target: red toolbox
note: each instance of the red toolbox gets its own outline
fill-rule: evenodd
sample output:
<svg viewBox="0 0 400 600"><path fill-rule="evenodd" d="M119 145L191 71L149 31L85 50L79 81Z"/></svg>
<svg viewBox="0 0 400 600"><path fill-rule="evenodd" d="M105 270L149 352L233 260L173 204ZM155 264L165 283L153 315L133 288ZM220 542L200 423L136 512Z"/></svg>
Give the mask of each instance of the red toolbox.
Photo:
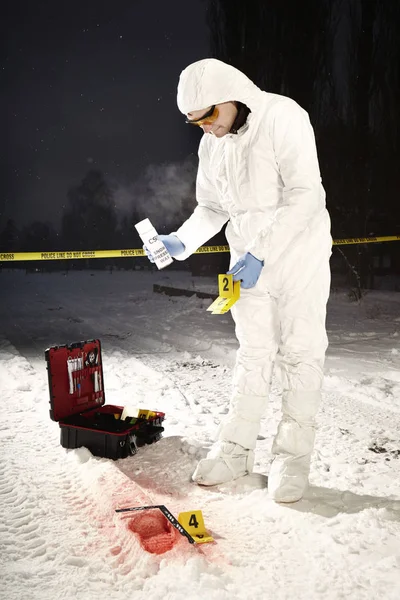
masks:
<svg viewBox="0 0 400 600"><path fill-rule="evenodd" d="M100 340L91 340L67 345L49 347L45 352L47 365L50 399L50 418L60 424L60 443L65 448L76 448L84 446L97 456L114 459L124 458L137 452L138 447L155 442L160 438L164 429L162 425L165 413L138 409L138 414L122 419L123 406L105 405L105 397L101 345Z"/></svg>

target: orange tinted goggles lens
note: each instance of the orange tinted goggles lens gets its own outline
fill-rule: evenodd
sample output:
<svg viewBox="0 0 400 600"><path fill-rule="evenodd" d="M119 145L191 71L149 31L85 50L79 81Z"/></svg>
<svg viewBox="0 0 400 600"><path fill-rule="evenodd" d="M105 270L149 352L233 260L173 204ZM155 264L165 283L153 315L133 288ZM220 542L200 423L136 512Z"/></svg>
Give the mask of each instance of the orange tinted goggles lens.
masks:
<svg viewBox="0 0 400 600"><path fill-rule="evenodd" d="M204 116L199 119L195 120L186 120L186 124L187 123L199 126L211 124L216 121L217 117L218 119L219 113L218 109L216 106L212 106L210 110Z"/></svg>

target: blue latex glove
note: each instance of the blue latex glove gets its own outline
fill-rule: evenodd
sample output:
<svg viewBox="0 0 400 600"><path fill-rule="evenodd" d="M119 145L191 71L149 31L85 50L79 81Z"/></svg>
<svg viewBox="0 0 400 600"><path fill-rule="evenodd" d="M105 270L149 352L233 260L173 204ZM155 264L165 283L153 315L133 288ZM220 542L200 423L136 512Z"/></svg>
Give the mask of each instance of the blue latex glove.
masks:
<svg viewBox="0 0 400 600"><path fill-rule="evenodd" d="M233 281L241 281L241 287L245 289L249 289L255 286L259 278L264 262L256 258L250 253L248 252L241 257L238 261L226 274L233 274Z"/></svg>
<svg viewBox="0 0 400 600"><path fill-rule="evenodd" d="M173 234L167 235L157 235L158 239L163 242L163 243L170 255L174 258L178 256L184 252L185 248L184 244L181 241L177 236ZM151 253L147 247L143 246L146 256L149 258L150 262L154 263L154 259Z"/></svg>

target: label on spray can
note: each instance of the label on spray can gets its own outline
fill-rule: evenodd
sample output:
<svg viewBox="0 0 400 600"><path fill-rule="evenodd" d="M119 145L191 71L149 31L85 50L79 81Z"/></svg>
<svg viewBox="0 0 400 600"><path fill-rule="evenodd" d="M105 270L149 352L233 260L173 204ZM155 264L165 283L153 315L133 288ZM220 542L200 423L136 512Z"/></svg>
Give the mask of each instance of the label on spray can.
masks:
<svg viewBox="0 0 400 600"><path fill-rule="evenodd" d="M155 229L152 225L149 219L146 218L135 225L137 231L147 249L149 250L158 269L161 269L174 262L173 260L163 243L158 237L157 231Z"/></svg>

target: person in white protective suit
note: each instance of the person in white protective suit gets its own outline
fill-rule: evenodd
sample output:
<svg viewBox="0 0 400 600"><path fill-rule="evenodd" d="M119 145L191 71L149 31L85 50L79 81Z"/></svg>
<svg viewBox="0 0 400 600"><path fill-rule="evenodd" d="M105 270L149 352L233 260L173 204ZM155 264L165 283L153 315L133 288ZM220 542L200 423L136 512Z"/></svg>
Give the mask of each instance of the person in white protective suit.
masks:
<svg viewBox="0 0 400 600"><path fill-rule="evenodd" d="M184 260L217 233L227 222L226 235L230 248L233 279L241 281L241 297L231 310L239 345L233 377L233 388L228 415L220 427L216 441L206 458L200 461L193 475L193 481L203 485L215 485L238 478L252 471L256 441L267 403L272 371L274 363L283 387L282 416L272 448L273 459L268 478L268 493L277 502L294 502L301 498L307 486L315 434L315 418L320 402L324 360L327 344L325 322L330 283L329 259L331 254L330 218L326 209L313 131L307 113L294 101L286 97L262 91L239 70L216 59L205 59L190 65L181 73L178 89L178 106L189 122L200 126L204 131L199 148L199 161L196 190L197 205L193 213L175 233L160 237L174 258Z"/></svg>

